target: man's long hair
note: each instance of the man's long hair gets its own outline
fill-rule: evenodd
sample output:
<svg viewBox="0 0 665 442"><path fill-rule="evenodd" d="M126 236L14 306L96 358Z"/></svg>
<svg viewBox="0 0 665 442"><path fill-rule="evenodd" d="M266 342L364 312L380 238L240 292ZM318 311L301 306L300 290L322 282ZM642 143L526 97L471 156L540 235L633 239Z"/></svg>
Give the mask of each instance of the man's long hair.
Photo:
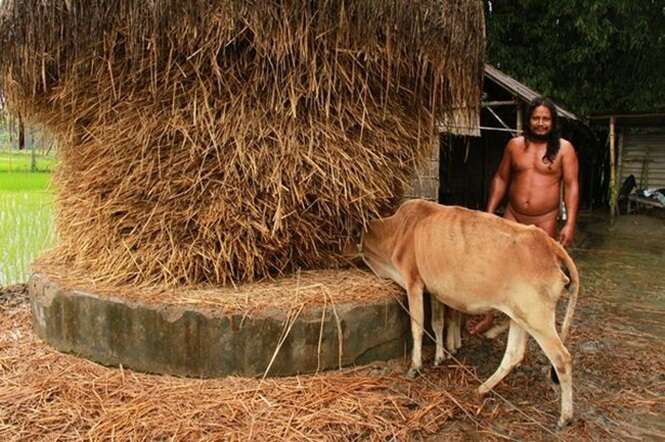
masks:
<svg viewBox="0 0 665 442"><path fill-rule="evenodd" d="M542 159L547 162L553 163L557 155L560 148L560 138L558 117L555 105L552 101L545 97L537 97L531 101L527 109L525 130L524 131L527 147L529 140L534 141L544 141L546 140L532 132L530 121L532 115L536 108L540 106L544 106L549 109L552 118L551 129L546 139L547 143L547 149L545 154Z"/></svg>

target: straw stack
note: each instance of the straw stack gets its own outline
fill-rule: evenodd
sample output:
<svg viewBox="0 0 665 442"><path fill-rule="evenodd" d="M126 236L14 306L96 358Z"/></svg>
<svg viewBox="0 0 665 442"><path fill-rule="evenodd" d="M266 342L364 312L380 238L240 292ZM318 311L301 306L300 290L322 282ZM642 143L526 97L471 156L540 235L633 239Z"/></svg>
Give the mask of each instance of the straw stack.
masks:
<svg viewBox="0 0 665 442"><path fill-rule="evenodd" d="M50 258L98 279L113 283L173 285L246 281L291 271L333 266L341 261L340 248L347 237L371 217L390 209L430 148L437 121L477 121L484 46L483 6L481 1L453 0L346 1L132 0L5 0L0 17L0 90L11 109L54 132L60 140L57 180L59 245Z"/></svg>

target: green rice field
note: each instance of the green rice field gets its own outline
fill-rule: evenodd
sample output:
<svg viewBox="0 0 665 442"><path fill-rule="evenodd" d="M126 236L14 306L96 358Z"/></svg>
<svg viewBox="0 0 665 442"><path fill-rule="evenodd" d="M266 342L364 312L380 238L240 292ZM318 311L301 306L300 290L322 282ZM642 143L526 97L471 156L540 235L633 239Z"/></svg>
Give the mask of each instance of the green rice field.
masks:
<svg viewBox="0 0 665 442"><path fill-rule="evenodd" d="M30 274L30 265L34 258L46 249L54 245L55 241L53 194L50 185L51 174L46 172L30 172L30 153L0 152L0 287L26 281ZM37 161L38 170L53 170L54 159L41 157Z"/></svg>
<svg viewBox="0 0 665 442"><path fill-rule="evenodd" d="M0 150L0 171L5 172L31 172L31 160L32 154L30 151ZM36 168L38 172L51 172L55 166L55 159L52 153L47 155L39 153L35 156L36 162Z"/></svg>

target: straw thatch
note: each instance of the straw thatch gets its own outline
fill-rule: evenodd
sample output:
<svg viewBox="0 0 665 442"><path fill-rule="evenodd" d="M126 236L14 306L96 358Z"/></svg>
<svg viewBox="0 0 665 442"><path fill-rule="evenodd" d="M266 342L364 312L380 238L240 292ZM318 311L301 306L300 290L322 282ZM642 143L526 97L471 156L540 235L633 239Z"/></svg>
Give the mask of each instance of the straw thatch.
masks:
<svg viewBox="0 0 665 442"><path fill-rule="evenodd" d="M315 268L340 263L340 247L352 230L393 205L422 158L430 151L437 121L477 121L484 46L483 9L481 1L455 0L345 1L131 0L6 0L0 18L0 88L12 109L54 132L60 139L60 166L57 174L59 249L52 255L74 269L111 282L177 285L207 281L217 283L244 281L301 268Z"/></svg>

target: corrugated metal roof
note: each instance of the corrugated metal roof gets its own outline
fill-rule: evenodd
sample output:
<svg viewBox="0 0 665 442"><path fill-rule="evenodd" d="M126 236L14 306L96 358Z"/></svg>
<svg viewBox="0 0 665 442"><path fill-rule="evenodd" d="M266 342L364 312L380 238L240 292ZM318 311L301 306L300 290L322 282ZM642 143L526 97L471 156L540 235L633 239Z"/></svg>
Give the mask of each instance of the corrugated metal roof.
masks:
<svg viewBox="0 0 665 442"><path fill-rule="evenodd" d="M542 95L509 76L492 65L486 64L484 70L486 76L501 86L508 90L514 95L527 103L532 101L535 98ZM574 114L555 104L559 116L571 120L578 120L578 117Z"/></svg>

